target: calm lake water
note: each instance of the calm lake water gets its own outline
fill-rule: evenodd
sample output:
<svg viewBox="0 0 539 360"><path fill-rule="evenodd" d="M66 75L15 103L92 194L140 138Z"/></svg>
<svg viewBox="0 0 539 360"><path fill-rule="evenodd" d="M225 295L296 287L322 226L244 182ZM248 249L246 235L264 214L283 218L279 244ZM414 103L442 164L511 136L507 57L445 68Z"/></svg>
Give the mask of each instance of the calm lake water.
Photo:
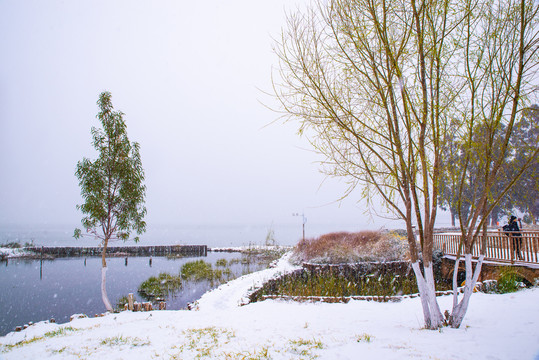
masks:
<svg viewBox="0 0 539 360"><path fill-rule="evenodd" d="M59 323L68 322L72 314L83 313L91 316L105 312L101 297L101 259L97 257L60 258L50 261L11 259L7 262L0 262L0 326L0 337L13 330L17 326L23 325L31 321L36 322L53 318ZM137 301L145 301L137 292L139 285L151 276L156 276L163 271L178 276L182 265L187 262L201 259L212 264L215 269L215 264L218 259L229 260L243 256L238 253L217 253L209 252L207 257L192 257L176 259L168 259L164 257L152 257L151 266L149 257L129 257L126 264L125 258L107 258L107 293L114 307L120 298L134 292ZM183 309L188 303L199 299L205 292L218 285L205 281L196 283L187 283L176 293L166 298L167 309ZM238 276L261 269L261 265L251 264L246 266L239 263L230 267L234 275Z"/></svg>
<svg viewBox="0 0 539 360"><path fill-rule="evenodd" d="M72 314L84 313L92 316L105 311L101 298L100 286L101 278L101 259L95 258L79 258L57 259L53 261L17 260L11 259L7 262L0 262L0 336L30 321L36 322L53 318L58 322L67 322ZM146 233L142 235L139 245L143 246L158 245L206 245L211 248L218 247L229 247L264 244L269 230L273 231L275 242L279 245L295 245L302 237L301 218L297 222L290 224L246 225L149 225ZM129 257L127 267L124 258L108 258L107 290L111 303L116 304L121 297L133 292L139 301L143 300L137 293L138 286L151 276L156 276L163 271L177 276L183 263L197 259L189 258L170 260L164 257L154 257L150 266L148 257ZM0 225L0 246L9 242L32 243L38 246L98 246L100 241L87 237L77 240L72 237L74 228L81 224L53 225L5 225ZM178 292L167 299L167 309L181 309L210 289L212 284L204 283L187 284ZM357 225L318 225L307 222L305 229L307 238L334 231L357 231L362 229ZM228 260L242 255L237 253L209 253L204 260L214 265L216 260L224 258ZM238 276L247 271L258 271L255 266L246 267L239 264L230 269ZM111 243L111 246L135 245L132 241Z"/></svg>

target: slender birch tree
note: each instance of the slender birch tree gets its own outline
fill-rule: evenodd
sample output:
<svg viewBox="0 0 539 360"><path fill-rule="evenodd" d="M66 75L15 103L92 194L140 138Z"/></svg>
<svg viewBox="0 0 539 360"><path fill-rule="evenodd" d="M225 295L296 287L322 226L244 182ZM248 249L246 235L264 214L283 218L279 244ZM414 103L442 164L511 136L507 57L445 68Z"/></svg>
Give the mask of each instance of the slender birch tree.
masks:
<svg viewBox="0 0 539 360"><path fill-rule="evenodd" d="M280 62L279 71L274 78L274 92L289 119L299 121L299 134L306 134L314 148L325 156L321 170L332 176L344 177L349 183L348 195L358 186L362 189L362 196L368 200L376 196L381 198L389 211L405 222L413 269L417 279L426 328L439 329L445 322L436 298L432 264L433 236L444 167L443 155L447 140L457 135L467 141L476 138L473 133L480 121L473 122L473 110L484 113L482 120L489 118L489 107L478 109L489 101L486 93L477 89L477 75L464 67L482 58L485 33L471 31L485 26L481 12L487 0L433 0L318 0L308 9L288 15L288 23L275 47ZM537 65L535 35L530 35L531 39L512 45L514 37L493 39L492 60L505 61L495 55L505 47L517 46L521 60L530 58L528 68L510 72L514 77L508 86L516 90L507 99L515 113L523 104L522 79ZM495 201L486 190L478 200L479 210L471 209L469 226L475 230L462 236L465 251L470 290L473 286L468 259L474 239L483 222L476 220L485 218ZM524 27L538 28L528 20L537 10L537 3L531 0L521 0L523 16L518 18L514 12L506 15L517 22L522 19ZM459 315L451 318L451 326L459 327L470 296L466 293L465 300L455 304L453 311ZM503 83L496 74L484 70L484 81ZM510 10L499 0L494 7L500 9L500 14ZM507 108L496 107L492 114L505 115ZM483 189L488 189L496 177L497 173L489 177ZM459 163L458 169L467 166Z"/></svg>
<svg viewBox="0 0 539 360"><path fill-rule="evenodd" d="M143 219L146 213L146 209L144 205L146 188L143 184L145 177L139 152L140 145L135 142L131 143L128 138L126 124L121 111L114 111L110 92L102 92L97 103L100 110L97 117L101 123L102 128L92 127L93 146L100 155L93 161L86 158L77 163L76 177L78 178L84 203L76 207L85 215L81 222L87 234L101 240L102 250L102 281L101 285L102 299L107 310L112 311L113 309L106 292L106 252L110 241L119 240L127 241L134 230L138 234L145 232L146 224ZM83 235L80 229L75 229L74 237L78 239ZM135 236L134 241L138 242L139 238Z"/></svg>

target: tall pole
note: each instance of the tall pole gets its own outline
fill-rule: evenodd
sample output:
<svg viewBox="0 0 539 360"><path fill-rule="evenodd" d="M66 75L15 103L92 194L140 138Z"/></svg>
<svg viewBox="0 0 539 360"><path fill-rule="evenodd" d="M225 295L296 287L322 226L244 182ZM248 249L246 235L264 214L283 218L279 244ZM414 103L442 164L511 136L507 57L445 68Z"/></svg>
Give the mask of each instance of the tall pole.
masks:
<svg viewBox="0 0 539 360"><path fill-rule="evenodd" d="M301 216L302 218L302 240L305 241L305 225L307 221L307 219L304 214L305 213L293 213L292 216Z"/></svg>

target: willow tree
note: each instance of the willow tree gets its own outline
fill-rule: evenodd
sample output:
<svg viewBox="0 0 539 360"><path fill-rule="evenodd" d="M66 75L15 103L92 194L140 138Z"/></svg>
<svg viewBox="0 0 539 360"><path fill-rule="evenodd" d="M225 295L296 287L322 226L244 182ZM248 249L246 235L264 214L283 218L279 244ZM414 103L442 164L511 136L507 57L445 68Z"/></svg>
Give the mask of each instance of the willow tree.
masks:
<svg viewBox="0 0 539 360"><path fill-rule="evenodd" d="M318 0L313 7L289 15L287 25L274 49L280 60L279 72L274 79L274 91L289 119L300 121L299 133L307 135L314 148L326 157L321 167L327 174L345 178L349 183L348 194L359 186L365 199L381 198L388 210L405 222L413 269L417 280L426 327L434 330L444 325L444 319L436 299L432 263L434 225L436 220L446 141L458 133L465 135L476 127L470 125L470 117L455 116L460 111L471 108L470 85L463 66L464 58L480 53L477 35L468 30L480 20L474 14L486 1L436 0L432 1L398 0ZM533 1L521 1L526 7L535 8ZM480 211L483 217L489 209Z"/></svg>
<svg viewBox="0 0 539 360"><path fill-rule="evenodd" d="M510 198L511 202L517 209L526 214L523 218L536 225L539 218L539 157L534 161L522 176L517 186L518 191L511 191ZM537 139L539 139L539 105L536 104L525 110L524 115L516 126L516 134L514 143L514 147L518 150L512 160L513 167L518 168L529 156L529 152L534 144L537 144Z"/></svg>
<svg viewBox="0 0 539 360"><path fill-rule="evenodd" d="M468 14L463 23L464 33L466 41L463 46L465 56L462 60L464 82L464 88L454 108L461 125L452 134L461 138L463 159L460 164L460 203L464 198L463 193L465 178L473 171L476 180L471 186L471 199L465 199L472 205L465 219L459 212L461 231L461 251L465 255L466 283L463 297L459 302L455 291L452 314L448 322L455 327L460 326L476 281L480 273L486 250L486 228L489 215L507 195L518 181L539 160L539 143L537 139L515 146L515 141L520 137L518 120L537 97L537 81L536 74L539 69L539 2L531 0L506 0L502 1L482 1L466 7ZM472 272L472 253L474 245L480 240L480 254L476 267ZM456 260L453 283L455 288L460 255Z"/></svg>
<svg viewBox="0 0 539 360"><path fill-rule="evenodd" d="M101 285L102 299L108 312L113 310L106 291L106 252L110 241L121 240L125 241L129 239L133 231L140 235L145 231L146 225L143 219L146 213L144 204L146 187L143 183L145 177L139 152L139 144L135 142L130 142L127 135L127 128L121 111L114 111L110 92L102 92L97 103L100 109L97 117L101 123L102 128L92 127L93 146L98 153L98 157L93 161L86 158L77 163L76 177L78 178L84 203L76 207L85 215L81 222L87 234L101 240L102 250L102 281ZM74 238L79 238L83 235L81 229L75 229ZM139 238L135 236L134 241L138 242Z"/></svg>

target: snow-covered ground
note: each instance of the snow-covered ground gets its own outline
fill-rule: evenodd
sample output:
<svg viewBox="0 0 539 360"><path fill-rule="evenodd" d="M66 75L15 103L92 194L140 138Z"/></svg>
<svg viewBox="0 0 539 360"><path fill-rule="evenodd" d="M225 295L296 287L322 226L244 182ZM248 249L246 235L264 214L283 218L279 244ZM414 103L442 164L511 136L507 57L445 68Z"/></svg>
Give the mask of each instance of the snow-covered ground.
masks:
<svg viewBox="0 0 539 360"><path fill-rule="evenodd" d="M261 245L253 244L255 245L243 246L217 247L213 247L207 250L217 252L254 252L259 251L263 252L270 251L285 251L289 250L293 248L292 246L270 245Z"/></svg>
<svg viewBox="0 0 539 360"><path fill-rule="evenodd" d="M539 288L529 289L511 294L499 295L476 293L472 297L468 313L460 329L445 328L440 331L424 330L419 298L406 299L398 303L381 303L362 301L351 301L347 304L301 303L272 300L240 306L248 292L276 274L295 269L282 258L277 267L244 276L204 295L198 302L198 311L163 311L111 314L101 318L77 319L67 324L38 323L19 333L11 333L0 339L0 359L143 359L415 359L539 359ZM448 296L440 298L442 309L450 309L452 298Z"/></svg>
<svg viewBox="0 0 539 360"><path fill-rule="evenodd" d="M10 248L0 247L0 258L12 258L25 257L30 256L36 254L32 254L21 248Z"/></svg>

